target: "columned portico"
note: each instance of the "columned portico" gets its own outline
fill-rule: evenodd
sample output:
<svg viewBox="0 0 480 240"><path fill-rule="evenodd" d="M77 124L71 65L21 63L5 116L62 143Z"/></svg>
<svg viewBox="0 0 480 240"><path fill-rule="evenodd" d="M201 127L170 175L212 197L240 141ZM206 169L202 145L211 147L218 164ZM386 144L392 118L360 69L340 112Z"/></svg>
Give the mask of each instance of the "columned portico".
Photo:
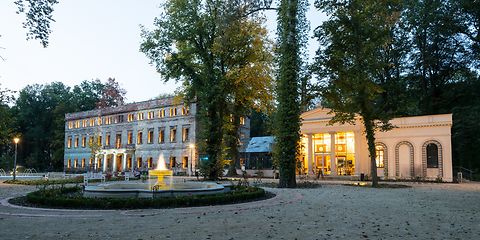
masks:
<svg viewBox="0 0 480 240"><path fill-rule="evenodd" d="M330 147L331 151L330 155L331 167L331 175L333 176L337 175L336 167L336 163L335 148L335 132L329 132L330 136Z"/></svg>
<svg viewBox="0 0 480 240"><path fill-rule="evenodd" d="M307 134L307 154L306 158L308 162L308 175L313 176L315 175L313 167L313 163L314 155L313 147L312 134Z"/></svg>
<svg viewBox="0 0 480 240"><path fill-rule="evenodd" d="M127 168L127 153L123 153L122 160L122 171L125 172Z"/></svg>
<svg viewBox="0 0 480 240"><path fill-rule="evenodd" d="M108 156L107 154L103 154L103 160L102 164L103 168L103 172L106 172L107 170L107 156Z"/></svg>

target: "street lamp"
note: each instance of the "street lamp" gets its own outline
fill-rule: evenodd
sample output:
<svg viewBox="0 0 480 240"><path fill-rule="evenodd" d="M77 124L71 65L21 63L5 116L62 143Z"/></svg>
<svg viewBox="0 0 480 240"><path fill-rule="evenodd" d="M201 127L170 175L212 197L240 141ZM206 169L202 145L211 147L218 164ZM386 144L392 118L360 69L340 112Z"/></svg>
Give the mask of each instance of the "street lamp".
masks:
<svg viewBox="0 0 480 240"><path fill-rule="evenodd" d="M190 161L188 162L189 176L193 175L192 174L192 167L194 166L193 163L193 149L195 148L195 144L192 143L189 145L190 149Z"/></svg>
<svg viewBox="0 0 480 240"><path fill-rule="evenodd" d="M15 137L13 140L15 144L15 150L14 165L13 174L13 178L14 182L16 180L16 176L17 162L17 154L18 144L20 140L18 137Z"/></svg>

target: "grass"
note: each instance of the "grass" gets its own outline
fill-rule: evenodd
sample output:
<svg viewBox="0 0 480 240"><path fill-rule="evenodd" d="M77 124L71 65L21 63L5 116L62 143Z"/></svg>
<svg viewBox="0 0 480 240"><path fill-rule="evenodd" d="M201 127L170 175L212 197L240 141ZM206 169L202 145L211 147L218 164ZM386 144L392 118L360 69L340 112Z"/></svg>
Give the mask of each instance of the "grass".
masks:
<svg viewBox="0 0 480 240"><path fill-rule="evenodd" d="M82 191L80 187L67 187L44 189L29 193L24 197L16 198L9 200L13 204L23 205L37 207L47 207L75 209L133 209L156 208L164 208L185 207L227 204L252 201L265 199L274 196L260 188L254 187L237 187L233 188L231 192L211 195L200 195L157 198L129 198L125 199L119 198L91 198L83 197Z"/></svg>

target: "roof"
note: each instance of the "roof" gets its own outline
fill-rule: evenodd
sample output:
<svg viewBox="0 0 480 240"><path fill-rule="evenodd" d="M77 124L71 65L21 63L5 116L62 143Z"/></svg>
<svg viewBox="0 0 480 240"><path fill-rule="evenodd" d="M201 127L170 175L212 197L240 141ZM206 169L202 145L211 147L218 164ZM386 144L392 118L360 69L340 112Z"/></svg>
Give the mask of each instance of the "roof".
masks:
<svg viewBox="0 0 480 240"><path fill-rule="evenodd" d="M265 152L272 152L273 150L273 145L275 140L273 136L265 136L263 137L252 137L245 151L246 152L252 153Z"/></svg>
<svg viewBox="0 0 480 240"><path fill-rule="evenodd" d="M108 115L125 113L129 112L138 111L170 106L183 104L183 101L175 102L174 97L165 97L167 98L156 99L139 102L126 104L121 106L115 107L109 107L101 109L97 109L86 111L81 112L69 113L65 114L66 120L72 120L93 117L103 116Z"/></svg>

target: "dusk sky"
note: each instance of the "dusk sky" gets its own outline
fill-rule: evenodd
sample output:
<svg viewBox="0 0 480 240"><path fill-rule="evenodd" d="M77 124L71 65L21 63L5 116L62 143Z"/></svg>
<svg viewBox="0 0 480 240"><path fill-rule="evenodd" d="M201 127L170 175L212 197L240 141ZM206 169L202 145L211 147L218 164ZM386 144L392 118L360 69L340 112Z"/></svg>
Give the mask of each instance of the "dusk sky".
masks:
<svg viewBox="0 0 480 240"><path fill-rule="evenodd" d="M52 23L52 30L48 48L43 48L37 40L26 41L26 33L22 26L25 16L16 14L17 9L12 0L1 0L0 5L0 56L5 59L0 61L0 87L18 91L27 85L36 83L41 84L57 81L62 82L69 86L77 85L84 80L100 79L104 81L109 77L114 77L127 91L127 102L148 100L162 93L172 93L178 85L173 82L164 83L161 77L143 53L139 52L139 45L141 41L139 24L152 30L154 18L161 12L160 5L163 0L144 0L140 1L128 0L84 0L80 1L64 0L55 6L53 16L56 22ZM323 15L310 6L307 18L311 20L311 35L314 28L320 24ZM268 20L267 24L274 39L276 13L272 11L267 14ZM310 57L312 57L318 45L315 40L311 38L309 46Z"/></svg>

